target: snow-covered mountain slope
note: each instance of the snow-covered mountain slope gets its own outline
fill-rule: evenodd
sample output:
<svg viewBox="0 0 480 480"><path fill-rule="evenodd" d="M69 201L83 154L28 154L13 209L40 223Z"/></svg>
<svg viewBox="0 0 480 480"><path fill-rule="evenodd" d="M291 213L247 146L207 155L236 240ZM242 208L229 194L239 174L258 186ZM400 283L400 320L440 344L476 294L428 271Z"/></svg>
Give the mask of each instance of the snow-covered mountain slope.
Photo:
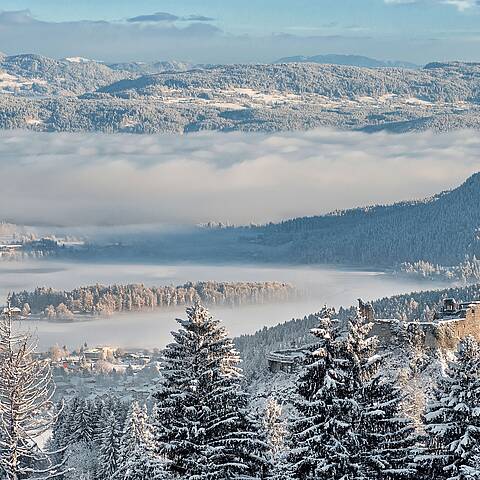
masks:
<svg viewBox="0 0 480 480"><path fill-rule="evenodd" d="M194 65L188 62L172 61L161 61L157 62L132 62L110 63L106 65L113 70L128 72L138 75L146 75L164 72L179 71L185 71L194 67Z"/></svg>
<svg viewBox="0 0 480 480"><path fill-rule="evenodd" d="M395 67L404 68L419 68L419 66L409 62L395 61L385 61L359 55L326 54L325 55L305 56L301 55L281 58L273 63L313 63L339 65L347 65L360 67L375 68Z"/></svg>
<svg viewBox="0 0 480 480"><path fill-rule="evenodd" d="M427 260L435 264L453 265L462 262L466 255L480 257L480 243L478 232L480 225L480 172L469 178L457 188L422 201L397 203L393 205L354 209L321 216L299 218L277 224L271 224L254 229L257 244L265 247L267 251L271 250L272 257L288 259L297 263L330 263L372 265L390 267L405 261Z"/></svg>
<svg viewBox="0 0 480 480"><path fill-rule="evenodd" d="M223 92L241 97L242 94L293 94L301 98L311 96L319 97L325 101L356 100L385 104L395 100L419 104L464 102L479 103L480 73L480 65L454 63L435 68L429 67L419 71L395 68L376 69L347 66L311 64L302 64L258 65L225 65L182 72L170 72L146 76L131 80L124 80L98 89L99 93L125 98L152 97L174 97L179 94L196 97L210 93L219 94Z"/></svg>
<svg viewBox="0 0 480 480"><path fill-rule="evenodd" d="M104 86L131 75L127 72L113 70L101 63L78 57L74 57L67 59L57 60L39 55L29 54L0 57L0 69L4 75L10 75L10 82L17 84L12 89L11 93L24 96L53 96L76 95Z"/></svg>
<svg viewBox="0 0 480 480"><path fill-rule="evenodd" d="M10 95L0 95L0 128L26 128L51 131L89 131L146 133L159 132L189 132L203 130L277 131L307 129L324 126L370 131L383 130L398 132L426 130L445 131L460 128L480 128L480 66L476 64L455 63L431 64L420 70L393 68L364 68L351 66L304 63L264 65L232 65L192 67L188 64L175 62L105 64L73 57L68 60L55 60L35 55L18 55L0 60L3 82L0 91Z"/></svg>

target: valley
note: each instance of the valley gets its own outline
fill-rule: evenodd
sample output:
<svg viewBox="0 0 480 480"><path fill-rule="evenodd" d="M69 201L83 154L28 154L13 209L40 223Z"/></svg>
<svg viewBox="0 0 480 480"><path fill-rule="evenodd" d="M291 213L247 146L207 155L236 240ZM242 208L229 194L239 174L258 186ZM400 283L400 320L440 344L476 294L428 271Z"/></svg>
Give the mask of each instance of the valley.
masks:
<svg viewBox="0 0 480 480"><path fill-rule="evenodd" d="M3 0L0 17L0 480L480 480L480 38L478 31L480 0L342 0L237 2L149 0L125 1Z"/></svg>

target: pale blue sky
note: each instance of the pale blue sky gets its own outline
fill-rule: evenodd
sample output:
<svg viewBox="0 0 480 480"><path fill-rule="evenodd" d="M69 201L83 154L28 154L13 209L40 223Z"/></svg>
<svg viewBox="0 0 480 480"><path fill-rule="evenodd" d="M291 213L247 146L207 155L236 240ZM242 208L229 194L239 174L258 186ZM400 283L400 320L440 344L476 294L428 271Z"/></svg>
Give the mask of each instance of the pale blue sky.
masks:
<svg viewBox="0 0 480 480"><path fill-rule="evenodd" d="M0 50L10 53L33 51L52 56L82 55L107 60L158 60L166 58L202 62L241 62L272 61L283 56L300 54L341 53L362 54L379 58L405 60L421 63L433 60L455 59L480 61L480 4L475 0L202 0L20 0L2 0L0 19ZM159 12L168 13L174 17L147 17ZM192 15L213 18L199 21L192 19ZM135 17L160 21L127 21ZM108 22L103 24L94 24L95 20Z"/></svg>

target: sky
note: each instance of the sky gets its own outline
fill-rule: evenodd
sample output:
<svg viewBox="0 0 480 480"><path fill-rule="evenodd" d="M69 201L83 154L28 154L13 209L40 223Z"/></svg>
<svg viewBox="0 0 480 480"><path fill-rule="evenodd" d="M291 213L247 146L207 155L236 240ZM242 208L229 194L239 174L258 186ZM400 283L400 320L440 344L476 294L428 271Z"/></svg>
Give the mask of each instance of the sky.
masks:
<svg viewBox="0 0 480 480"><path fill-rule="evenodd" d="M168 225L189 225L211 221L237 224L260 223L329 212L333 210L426 197L457 186L478 170L479 136L465 130L438 135L432 132L402 134L348 132L326 129L270 134L235 132L228 133L208 132L185 135L151 135L68 133L39 133L27 131L0 131L0 178L8 178L9 182L3 182L0 218L20 224L62 226L159 224Z"/></svg>
<svg viewBox="0 0 480 480"><path fill-rule="evenodd" d="M204 0L91 0L2 0L0 7L0 51L9 54L32 52L54 57L81 56L107 61L129 61L180 60L198 63L270 62L285 56L334 53L365 55L381 59L410 61L419 64L441 60L457 60L480 61L480 2L475 0Z"/></svg>

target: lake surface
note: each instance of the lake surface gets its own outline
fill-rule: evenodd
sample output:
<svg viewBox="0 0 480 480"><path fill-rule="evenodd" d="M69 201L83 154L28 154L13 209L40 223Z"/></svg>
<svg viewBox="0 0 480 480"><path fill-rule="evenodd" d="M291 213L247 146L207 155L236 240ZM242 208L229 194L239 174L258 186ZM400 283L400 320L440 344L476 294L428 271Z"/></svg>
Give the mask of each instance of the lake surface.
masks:
<svg viewBox="0 0 480 480"><path fill-rule="evenodd" d="M302 299L294 302L269 305L251 305L238 308L218 307L211 310L212 314L223 320L233 336L253 332L265 326L270 326L317 311L325 304L336 307L354 305L358 297L367 300L418 290L441 288L446 285L439 282L391 276L385 273L343 269L327 267L300 267L181 265L109 264L68 263L48 261L26 261L22 262L0 262L0 305L10 291L31 290L39 285L68 290L84 285L122 283L143 283L149 286L176 285L191 281L279 281L292 283L304 294ZM40 350L55 344L66 345L70 348L75 348L86 342L90 345L111 345L129 347L161 348L171 340L170 332L178 327L174 319L185 315L183 307L152 312L124 313L79 323L22 322L24 327L33 330L38 335Z"/></svg>

